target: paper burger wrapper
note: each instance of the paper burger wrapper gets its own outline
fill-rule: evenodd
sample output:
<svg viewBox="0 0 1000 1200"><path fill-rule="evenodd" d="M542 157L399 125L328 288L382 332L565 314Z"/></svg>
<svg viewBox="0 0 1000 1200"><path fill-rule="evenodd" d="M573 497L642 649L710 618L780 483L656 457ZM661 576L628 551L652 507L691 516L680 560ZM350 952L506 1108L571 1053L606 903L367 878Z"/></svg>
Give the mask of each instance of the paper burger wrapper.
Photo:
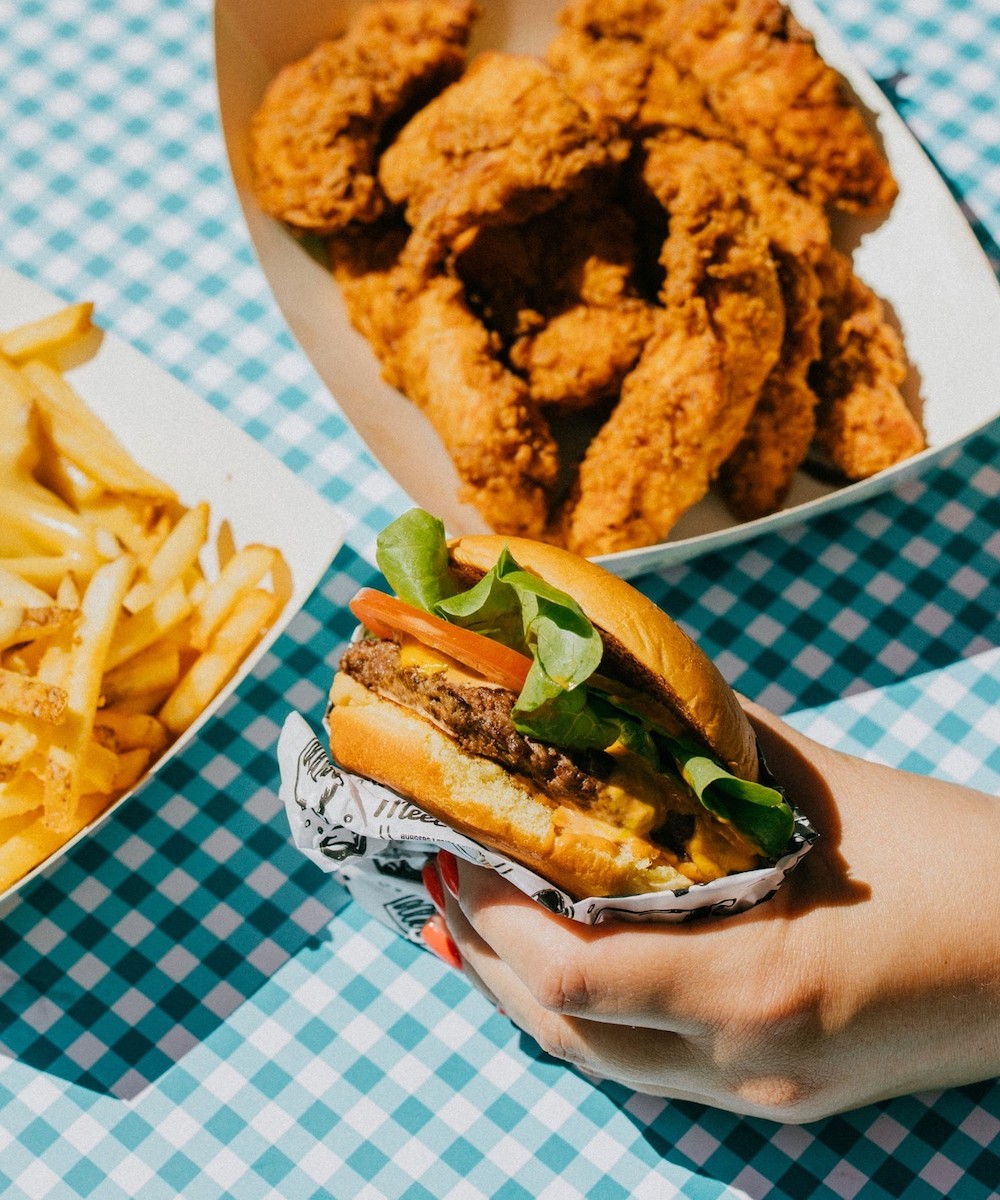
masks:
<svg viewBox="0 0 1000 1200"><path fill-rule="evenodd" d="M474 864L494 869L551 912L587 924L617 921L678 923L697 915L741 912L771 897L818 836L803 816L795 812L795 829L786 851L774 864L683 889L630 896L575 899L534 872L460 834L399 793L336 766L323 745L300 714L289 714L277 743L282 797L295 845L325 871L335 873L365 910L413 942L420 942L420 931L434 911L420 877L427 859L443 848Z"/></svg>

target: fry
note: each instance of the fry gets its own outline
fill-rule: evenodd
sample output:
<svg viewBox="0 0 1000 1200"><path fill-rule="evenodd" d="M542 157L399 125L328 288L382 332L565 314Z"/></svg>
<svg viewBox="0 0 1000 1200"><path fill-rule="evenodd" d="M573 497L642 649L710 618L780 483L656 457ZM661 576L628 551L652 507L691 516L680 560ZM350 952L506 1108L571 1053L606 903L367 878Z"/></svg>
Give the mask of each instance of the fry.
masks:
<svg viewBox="0 0 1000 1200"><path fill-rule="evenodd" d="M132 589L126 598L125 607L135 613L152 601L157 592L161 591L183 576L197 561L208 535L209 509L207 504L201 503L184 513L146 567L145 578Z"/></svg>
<svg viewBox="0 0 1000 1200"><path fill-rule="evenodd" d="M180 580L173 583L167 591L160 595L135 615L123 617L120 621L107 656L106 669L112 669L149 647L179 625L192 612L192 604Z"/></svg>
<svg viewBox="0 0 1000 1200"><path fill-rule="evenodd" d="M118 757L115 752L95 741L91 741L86 745L80 764L80 789L85 792L101 792L109 795L113 790L118 767Z"/></svg>
<svg viewBox="0 0 1000 1200"><path fill-rule="evenodd" d="M239 663L273 618L275 607L275 595L255 588L241 597L227 619L218 629L209 646L192 665L176 689L166 701L159 715L166 727L176 735L188 727L225 684Z"/></svg>
<svg viewBox="0 0 1000 1200"><path fill-rule="evenodd" d="M92 553L88 555L65 554L61 555L32 555L13 558L0 558L0 570L16 570L25 582L48 592L54 592L61 580L68 574L88 579L96 564L96 555Z"/></svg>
<svg viewBox="0 0 1000 1200"><path fill-rule="evenodd" d="M23 723L15 722L0 733L0 774L4 767L12 766L16 767L26 761L35 750L38 744L38 735Z"/></svg>
<svg viewBox="0 0 1000 1200"><path fill-rule="evenodd" d="M134 786L145 770L148 765L151 755L150 749L146 747L136 747L117 756L116 769L112 782L111 791L124 791Z"/></svg>
<svg viewBox="0 0 1000 1200"><path fill-rule="evenodd" d="M0 649L53 635L74 622L78 614L74 608L55 605L48 605L32 608L8 608L0 605Z"/></svg>
<svg viewBox="0 0 1000 1200"><path fill-rule="evenodd" d="M34 776L27 773L26 777L16 777L9 782L0 782L0 822L5 822L13 817L19 817L41 809L42 801L42 783Z"/></svg>
<svg viewBox="0 0 1000 1200"><path fill-rule="evenodd" d="M66 715L67 693L60 688L47 685L4 668L0 668L0 710L24 716L29 716L54 725L62 723Z"/></svg>
<svg viewBox="0 0 1000 1200"><path fill-rule="evenodd" d="M254 544L239 551L226 563L216 581L207 591L198 608L192 631L191 644L202 649L206 647L215 631L228 615L242 593L256 586L273 568L277 555L272 548Z"/></svg>
<svg viewBox="0 0 1000 1200"><path fill-rule="evenodd" d="M23 360L47 353L83 336L92 329L93 304L89 301L69 305L55 313L0 334L0 353L13 360Z"/></svg>
<svg viewBox="0 0 1000 1200"><path fill-rule="evenodd" d="M95 736L110 738L112 748L119 753L134 749L143 748L153 753L161 753L169 744L169 736L164 724L154 716L143 713L135 713L113 708L104 708L99 710L95 718Z"/></svg>
<svg viewBox="0 0 1000 1200"><path fill-rule="evenodd" d="M92 578L82 599L80 623L70 656L65 685L68 711L58 739L50 746L46 774L45 801L45 820L53 830L64 833L72 822L74 810L80 794L80 760L91 733L100 692L103 664L125 592L131 580L135 563L128 555L99 567Z"/></svg>
<svg viewBox="0 0 1000 1200"><path fill-rule="evenodd" d="M99 336L90 305L79 303L0 335L0 893L32 870L116 799L131 791L216 696L290 595L288 566L278 551L262 546L237 547L225 521L210 547L211 512L206 502L182 503L170 487L132 457L60 373L64 365L88 352ZM161 716L170 697L173 727Z"/></svg>
<svg viewBox="0 0 1000 1200"><path fill-rule="evenodd" d="M164 498L174 498L174 493L167 485L136 463L101 420L90 410L60 373L45 363L35 360L23 364L22 373L34 389L35 397L49 426L52 439L61 454L113 491Z"/></svg>
<svg viewBox="0 0 1000 1200"><path fill-rule="evenodd" d="M177 647L168 645L161 646L157 645L147 649L106 674L103 679L102 686L103 695L108 703L114 703L126 697L171 688L175 685L180 675L180 656Z"/></svg>
<svg viewBox="0 0 1000 1200"><path fill-rule="evenodd" d="M60 848L63 843L95 819L107 804L107 797L99 794L93 794L82 797L73 815L67 822L64 830L59 832L52 830L42 818L35 819L23 829L10 836L0 843L0 890L4 890L24 876Z"/></svg>
<svg viewBox="0 0 1000 1200"><path fill-rule="evenodd" d="M10 604L27 608L46 605L50 603L50 597L48 593L30 583L19 574L8 568L0 567L0 604Z"/></svg>

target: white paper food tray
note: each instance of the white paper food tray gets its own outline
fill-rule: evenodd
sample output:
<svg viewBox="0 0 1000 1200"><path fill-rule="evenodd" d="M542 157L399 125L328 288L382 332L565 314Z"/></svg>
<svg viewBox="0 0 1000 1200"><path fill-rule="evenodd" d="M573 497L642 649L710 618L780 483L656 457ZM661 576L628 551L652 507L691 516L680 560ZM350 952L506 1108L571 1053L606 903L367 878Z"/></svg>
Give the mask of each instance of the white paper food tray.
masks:
<svg viewBox="0 0 1000 1200"><path fill-rule="evenodd" d="M838 243L854 249L856 271L887 303L902 329L911 365L906 397L925 425L928 450L868 480L837 487L799 472L784 510L750 522L736 523L719 499L710 496L684 515L664 544L597 557L598 562L625 578L680 562L882 492L923 469L960 440L1000 414L1000 288L987 259L943 179L884 96L810 0L791 0L790 7L816 38L820 52L844 76L875 123L901 191L889 215L878 224L847 220L838 231ZM375 357L365 340L351 328L332 277L281 224L262 214L251 193L247 157L248 124L269 80L282 65L307 53L320 40L340 32L360 3L343 0L317 4L312 0L217 0L215 7L216 68L221 118L235 184L256 253L290 328L330 392L377 459L416 503L441 517L451 535L484 531L482 517L457 501L458 477L440 442L418 409L381 380ZM470 49L496 48L541 54L555 32L561 0L486 0Z"/></svg>

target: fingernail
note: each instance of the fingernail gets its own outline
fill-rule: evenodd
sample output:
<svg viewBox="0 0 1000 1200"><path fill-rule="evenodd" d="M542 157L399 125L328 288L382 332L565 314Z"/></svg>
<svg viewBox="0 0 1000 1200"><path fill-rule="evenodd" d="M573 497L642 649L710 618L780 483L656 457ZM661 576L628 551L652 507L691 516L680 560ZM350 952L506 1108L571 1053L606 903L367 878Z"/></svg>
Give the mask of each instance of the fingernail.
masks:
<svg viewBox="0 0 1000 1200"><path fill-rule="evenodd" d="M440 850L437 857L437 866L440 879L453 897L458 900L459 892L459 878L457 862L453 854L445 850Z"/></svg>
<svg viewBox="0 0 1000 1200"><path fill-rule="evenodd" d="M431 900L437 912L443 914L445 909L445 900L441 880L437 870L432 860L428 860L422 868L422 878Z"/></svg>
<svg viewBox="0 0 1000 1200"><path fill-rule="evenodd" d="M462 969L462 959L459 951L440 916L429 920L422 928L421 935L424 942L433 953L448 965L458 969Z"/></svg>

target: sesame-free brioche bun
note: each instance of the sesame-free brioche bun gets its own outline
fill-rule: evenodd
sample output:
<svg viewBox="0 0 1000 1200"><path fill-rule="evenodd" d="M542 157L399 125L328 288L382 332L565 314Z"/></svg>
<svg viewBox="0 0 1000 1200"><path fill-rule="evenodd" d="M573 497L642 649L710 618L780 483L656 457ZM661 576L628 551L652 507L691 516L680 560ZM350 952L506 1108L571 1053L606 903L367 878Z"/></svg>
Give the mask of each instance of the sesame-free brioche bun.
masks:
<svg viewBox="0 0 1000 1200"><path fill-rule="evenodd" d="M681 795L676 801L691 823L691 858L680 858L650 835L637 835L566 800L553 799L524 775L464 748L444 727L398 700L365 686L342 669L334 677L327 714L331 753L343 768L381 783L413 801L451 827L529 867L576 898L683 889L729 870L748 869L756 860L736 831ZM463 537L448 544L451 566L469 587L493 567L505 546L519 565L575 599L602 635L605 650L599 673L627 686L664 730L679 726L698 737L722 764L742 779L757 780L759 769L755 736L729 685L707 657L669 617L632 586L585 559L549 545L517 538L488 535Z"/></svg>
<svg viewBox="0 0 1000 1200"><path fill-rule="evenodd" d="M496 535L472 535L449 542L449 553L454 566L474 578L484 574L494 565L505 545L518 564L573 597L599 631L605 644L605 656L624 678L680 719L737 777L755 782L760 777L756 737L729 684L708 657L661 608L628 583L594 563L560 548L526 539ZM612 674L604 664L601 672Z"/></svg>

